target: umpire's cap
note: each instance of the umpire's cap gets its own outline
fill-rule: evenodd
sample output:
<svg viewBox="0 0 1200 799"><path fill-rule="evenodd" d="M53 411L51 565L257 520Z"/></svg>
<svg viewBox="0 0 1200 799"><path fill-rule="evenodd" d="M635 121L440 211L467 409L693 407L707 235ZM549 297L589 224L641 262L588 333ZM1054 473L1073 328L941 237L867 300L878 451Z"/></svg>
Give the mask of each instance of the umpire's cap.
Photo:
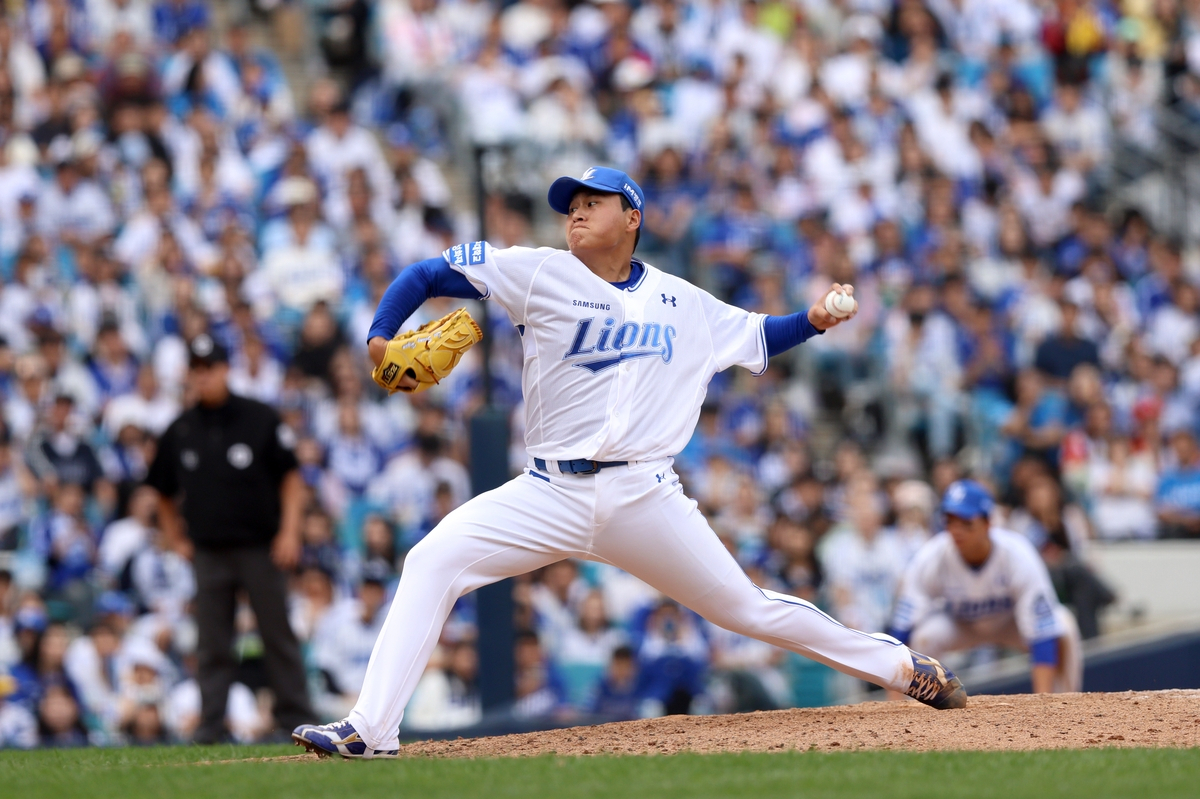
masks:
<svg viewBox="0 0 1200 799"><path fill-rule="evenodd" d="M554 181L548 192L548 201L551 208L559 214L567 215L572 197L581 190L589 189L604 193L623 194L632 207L642 213L639 229L644 222L644 195L637 183L624 172L613 168L594 166L585 171L581 178L561 177Z"/></svg>
<svg viewBox="0 0 1200 799"><path fill-rule="evenodd" d="M194 338L189 344L189 366L193 368L199 366L211 366L215 364L228 362L228 352L222 344L206 333L202 333Z"/></svg>
<svg viewBox="0 0 1200 799"><path fill-rule="evenodd" d="M946 514L966 519L973 519L979 517L987 517L990 513L994 504L991 495L984 486L974 480L960 480L951 484L945 493L940 509Z"/></svg>

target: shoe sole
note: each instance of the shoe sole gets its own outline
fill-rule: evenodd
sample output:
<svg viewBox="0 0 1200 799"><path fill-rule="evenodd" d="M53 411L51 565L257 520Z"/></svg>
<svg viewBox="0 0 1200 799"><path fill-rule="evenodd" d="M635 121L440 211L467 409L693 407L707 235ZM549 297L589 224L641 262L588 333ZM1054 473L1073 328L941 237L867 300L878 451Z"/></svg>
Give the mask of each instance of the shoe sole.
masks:
<svg viewBox="0 0 1200 799"><path fill-rule="evenodd" d="M942 706L937 709L962 709L967 707L968 701L968 696L961 683L957 687L944 701Z"/></svg>
<svg viewBox="0 0 1200 799"><path fill-rule="evenodd" d="M296 745L304 748L307 753L315 753L320 759L332 757L331 753L317 746L311 742L297 734L292 734L292 739Z"/></svg>

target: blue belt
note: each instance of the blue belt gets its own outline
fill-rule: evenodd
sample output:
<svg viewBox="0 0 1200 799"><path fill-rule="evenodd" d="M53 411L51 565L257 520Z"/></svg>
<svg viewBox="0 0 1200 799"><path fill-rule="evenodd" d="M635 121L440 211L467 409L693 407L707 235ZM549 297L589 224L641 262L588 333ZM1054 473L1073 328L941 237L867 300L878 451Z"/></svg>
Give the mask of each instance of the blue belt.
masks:
<svg viewBox="0 0 1200 799"><path fill-rule="evenodd" d="M628 461L596 461L585 459L574 459L576 460L558 461L555 463L562 474L586 475L595 474L604 468L627 465ZM544 459L534 458L535 467L540 471L547 472L547 463Z"/></svg>

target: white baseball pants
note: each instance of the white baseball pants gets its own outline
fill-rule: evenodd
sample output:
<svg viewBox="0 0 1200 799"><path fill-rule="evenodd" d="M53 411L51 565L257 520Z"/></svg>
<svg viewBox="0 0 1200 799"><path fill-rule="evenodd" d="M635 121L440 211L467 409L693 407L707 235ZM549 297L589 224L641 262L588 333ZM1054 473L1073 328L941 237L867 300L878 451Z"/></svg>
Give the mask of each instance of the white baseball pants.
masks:
<svg viewBox="0 0 1200 799"><path fill-rule="evenodd" d="M477 496L448 515L406 558L399 586L371 656L362 690L348 718L368 746L377 749L396 749L400 720L455 601L463 594L504 578L519 575L569 557L609 563L625 570L721 627L783 647L862 679L903 693L910 685L913 673L910 651L892 637L849 630L808 602L754 586L708 525L695 502L684 494L669 458L608 468L588 477L528 471L493 491Z"/></svg>
<svg viewBox="0 0 1200 799"><path fill-rule="evenodd" d="M941 658L951 652L962 651L988 644L993 644L1028 651L1028 646L1011 615L969 623L956 620L944 613L937 613L926 618L913 629L909 641L914 649L935 658ZM1069 609L1059 605L1054 611L1060 625L1067 632L1059 640L1059 666L1054 685L1054 693L1078 692L1082 690L1083 674L1082 639L1074 616Z"/></svg>

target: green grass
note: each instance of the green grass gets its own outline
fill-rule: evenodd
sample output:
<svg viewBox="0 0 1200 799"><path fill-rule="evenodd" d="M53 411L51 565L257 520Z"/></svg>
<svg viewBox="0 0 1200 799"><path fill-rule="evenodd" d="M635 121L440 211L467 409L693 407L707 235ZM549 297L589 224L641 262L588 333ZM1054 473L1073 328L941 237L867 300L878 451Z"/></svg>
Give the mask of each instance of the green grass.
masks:
<svg viewBox="0 0 1200 799"><path fill-rule="evenodd" d="M267 799L284 795L298 799L364 799L368 797L522 797L554 799L592 797L615 799L725 796L766 797L958 797L1135 797L1139 799L1196 796L1200 779L1200 750L1111 749L1021 753L931 753L877 752L700 755L462 760L411 760L364 762L239 762L202 765L197 761L219 761L297 753L292 747L215 747L0 753L0 795L19 799L83 797L87 799L161 797L180 799L203 797Z"/></svg>

